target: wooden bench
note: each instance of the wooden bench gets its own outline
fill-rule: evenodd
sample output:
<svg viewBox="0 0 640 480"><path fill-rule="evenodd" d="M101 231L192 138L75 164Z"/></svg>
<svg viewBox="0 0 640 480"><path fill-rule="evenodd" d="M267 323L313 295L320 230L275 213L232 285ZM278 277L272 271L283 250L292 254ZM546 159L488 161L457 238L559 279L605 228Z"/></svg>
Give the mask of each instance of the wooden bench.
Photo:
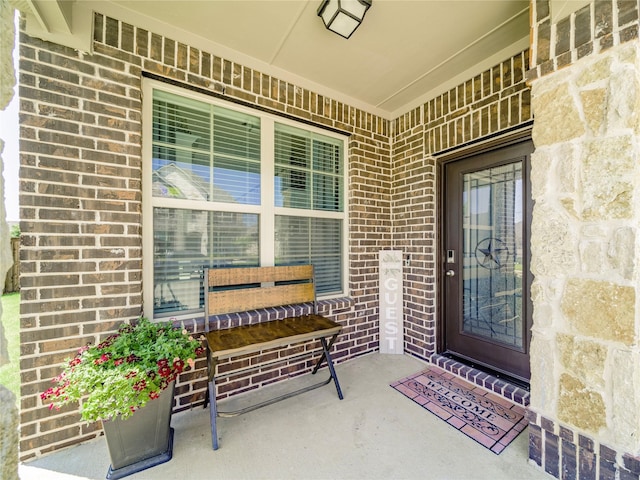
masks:
<svg viewBox="0 0 640 480"><path fill-rule="evenodd" d="M313 265L293 266L225 268L221 269L204 269L206 331L205 335L208 371L208 387L204 408L211 400L210 415L213 450L218 450L217 418L239 415L327 384L333 380L340 400L343 396L330 354L330 350L341 330L340 325L318 314ZM228 412L219 411L216 399L216 380L273 364L282 363L282 359L217 375L217 365L220 360L311 340L320 342L320 348L305 352L301 356L320 354L311 373L316 373L325 360L331 376L326 380L236 411ZM211 316L306 303L306 309L312 308L313 313L218 330L211 330Z"/></svg>

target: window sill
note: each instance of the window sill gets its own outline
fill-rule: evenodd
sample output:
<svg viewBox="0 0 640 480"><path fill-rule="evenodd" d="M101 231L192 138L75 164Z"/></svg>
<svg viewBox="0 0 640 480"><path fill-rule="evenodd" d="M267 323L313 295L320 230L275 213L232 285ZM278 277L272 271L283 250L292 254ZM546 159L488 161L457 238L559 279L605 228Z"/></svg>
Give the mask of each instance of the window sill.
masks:
<svg viewBox="0 0 640 480"><path fill-rule="evenodd" d="M313 313L313 303L301 304L246 311L210 316L210 324L213 329L221 329L275 320L292 316L299 316ZM355 304L355 300L350 297L338 297L328 299L318 300L318 313L327 317L341 313L352 308ZM168 318L156 318L155 321L172 321L176 325L182 326L191 332L205 332L203 312L187 314L182 316L178 315Z"/></svg>

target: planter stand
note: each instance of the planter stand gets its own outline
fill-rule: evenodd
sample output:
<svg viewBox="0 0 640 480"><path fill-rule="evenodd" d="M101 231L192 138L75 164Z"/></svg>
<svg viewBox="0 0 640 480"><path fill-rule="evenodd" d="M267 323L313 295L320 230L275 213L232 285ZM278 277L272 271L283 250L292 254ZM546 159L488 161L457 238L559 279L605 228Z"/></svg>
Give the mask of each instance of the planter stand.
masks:
<svg viewBox="0 0 640 480"><path fill-rule="evenodd" d="M159 398L150 401L142 408L124 420L118 417L107 421L103 421L103 426L111 460L111 464L106 477L107 480L115 480L169 461L172 457L174 429L170 425L173 404L175 381L168 388L161 392Z"/></svg>

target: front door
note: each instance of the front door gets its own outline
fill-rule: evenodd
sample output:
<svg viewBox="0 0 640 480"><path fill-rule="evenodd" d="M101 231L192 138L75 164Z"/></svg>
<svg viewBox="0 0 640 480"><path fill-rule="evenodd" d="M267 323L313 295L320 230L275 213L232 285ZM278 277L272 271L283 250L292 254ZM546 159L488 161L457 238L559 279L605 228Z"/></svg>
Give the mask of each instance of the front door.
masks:
<svg viewBox="0 0 640 480"><path fill-rule="evenodd" d="M528 141L445 163L444 168L444 242L443 246L444 334L446 351L469 361L526 381L530 378L529 349L531 318L529 296L529 229L531 204L528 178L530 153L533 149L532 143Z"/></svg>

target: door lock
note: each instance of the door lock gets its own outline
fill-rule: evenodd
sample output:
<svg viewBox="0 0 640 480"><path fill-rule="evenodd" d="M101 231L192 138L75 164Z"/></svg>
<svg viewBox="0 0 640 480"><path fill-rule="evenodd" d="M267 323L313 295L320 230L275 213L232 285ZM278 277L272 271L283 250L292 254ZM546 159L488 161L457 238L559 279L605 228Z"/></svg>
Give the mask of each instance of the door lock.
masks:
<svg viewBox="0 0 640 480"><path fill-rule="evenodd" d="M446 272L446 276L452 277L455 276L455 271L453 270L447 270Z"/></svg>

